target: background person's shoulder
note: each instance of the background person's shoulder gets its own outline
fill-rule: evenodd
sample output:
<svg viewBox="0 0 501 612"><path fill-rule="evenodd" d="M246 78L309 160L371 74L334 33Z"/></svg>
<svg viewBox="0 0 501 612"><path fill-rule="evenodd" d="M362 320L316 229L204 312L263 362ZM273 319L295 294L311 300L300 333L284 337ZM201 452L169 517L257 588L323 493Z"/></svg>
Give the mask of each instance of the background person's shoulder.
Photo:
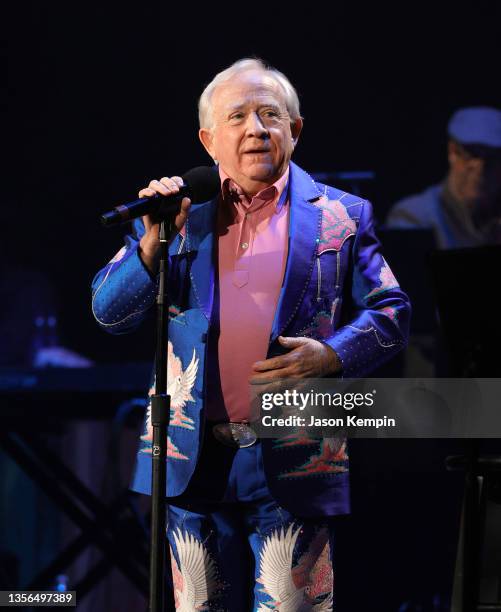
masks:
<svg viewBox="0 0 501 612"><path fill-rule="evenodd" d="M407 227L428 227L432 226L439 207L442 188L442 184L437 184L427 188L419 193L404 197L395 203L391 208L387 216L385 226L399 228Z"/></svg>

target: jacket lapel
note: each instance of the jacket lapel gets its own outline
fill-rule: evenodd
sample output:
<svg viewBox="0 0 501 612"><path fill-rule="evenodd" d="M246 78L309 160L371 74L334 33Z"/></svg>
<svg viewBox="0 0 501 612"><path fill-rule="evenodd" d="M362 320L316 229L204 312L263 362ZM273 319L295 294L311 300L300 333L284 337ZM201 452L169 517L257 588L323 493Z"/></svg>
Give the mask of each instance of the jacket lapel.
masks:
<svg viewBox="0 0 501 612"><path fill-rule="evenodd" d="M310 204L322 195L312 178L297 166L291 162L290 171L289 203L290 208L288 248L288 255L284 279L271 332L270 343L283 333L284 329L288 326L296 312L308 286L314 264L320 236L321 222L321 209Z"/></svg>
<svg viewBox="0 0 501 612"><path fill-rule="evenodd" d="M291 321L299 306L309 283L317 251L321 225L321 209L311 204L322 195L312 178L291 161L290 168L289 204L290 210L287 265L272 328L270 344L281 334ZM214 238L218 197L206 203L194 206L189 215L186 225L186 251L191 258L190 278L195 297L206 318L210 321L214 296L215 268Z"/></svg>
<svg viewBox="0 0 501 612"><path fill-rule="evenodd" d="M186 252L191 259L190 273L191 285L196 299L206 318L210 321L214 296L214 279L215 275L214 260L214 238L218 197L206 203L193 206L186 223Z"/></svg>

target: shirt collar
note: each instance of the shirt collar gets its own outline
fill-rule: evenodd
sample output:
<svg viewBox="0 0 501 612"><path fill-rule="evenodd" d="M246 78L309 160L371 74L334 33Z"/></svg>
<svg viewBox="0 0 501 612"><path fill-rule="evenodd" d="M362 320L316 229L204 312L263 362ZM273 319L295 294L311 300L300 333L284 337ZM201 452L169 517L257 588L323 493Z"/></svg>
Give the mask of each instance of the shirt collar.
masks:
<svg viewBox="0 0 501 612"><path fill-rule="evenodd" d="M286 198L282 196L288 183L289 173L289 167L288 165L283 175L273 184L263 189L250 199L246 196L240 186L224 172L220 165L219 168L219 173L221 181L221 189L224 201L231 202L236 206L240 204L247 208L259 208L266 203L274 202L277 212L281 209L285 202Z"/></svg>

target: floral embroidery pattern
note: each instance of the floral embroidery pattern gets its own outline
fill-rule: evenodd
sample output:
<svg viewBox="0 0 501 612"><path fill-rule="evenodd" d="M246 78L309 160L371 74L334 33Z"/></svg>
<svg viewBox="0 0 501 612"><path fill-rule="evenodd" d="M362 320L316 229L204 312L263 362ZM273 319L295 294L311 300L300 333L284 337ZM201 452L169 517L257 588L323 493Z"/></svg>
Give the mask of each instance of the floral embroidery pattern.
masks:
<svg viewBox="0 0 501 612"><path fill-rule="evenodd" d="M391 289L398 288L399 285L396 279L387 263L383 257L383 263L381 267L379 275L379 279L380 285L372 290L365 296L365 300L380 294Z"/></svg>
<svg viewBox="0 0 501 612"><path fill-rule="evenodd" d="M181 308L173 304L171 304L168 309L169 315L170 316L174 317L178 316L181 312Z"/></svg>
<svg viewBox="0 0 501 612"><path fill-rule="evenodd" d="M396 321L396 320L398 316L398 310L396 307L390 306L386 306L386 307L379 309L379 311L389 317L392 321Z"/></svg>
<svg viewBox="0 0 501 612"><path fill-rule="evenodd" d="M183 460L187 460L190 458L188 456L181 453L176 445L171 440L170 435L167 438L167 457L175 459ZM146 434L140 438L149 444L144 448L140 451L146 454L151 454L152 452L153 433L151 427L151 433Z"/></svg>
<svg viewBox="0 0 501 612"><path fill-rule="evenodd" d="M329 553L328 531L324 528L316 534L307 550L293 567L293 560L294 550L299 536L302 532L302 525L296 526L292 523L286 530L282 528L274 531L266 538L260 553L260 574L257 581L263 585L262 592L269 596L272 601L260 604L259 612L278 610L282 612L293 612L297 610L310 610L316 612L327 612L332 610L333 601L332 596L332 567L326 567L325 559L330 566Z"/></svg>
<svg viewBox="0 0 501 612"><path fill-rule="evenodd" d="M176 550L179 560L179 565L171 547L171 560L174 590L175 608L180 612L188 612L208 610L210 601L223 585L218 582L216 565L201 541L190 534L177 529L173 534Z"/></svg>
<svg viewBox="0 0 501 612"><path fill-rule="evenodd" d="M282 478L296 478L322 474L331 474L347 472L348 468L346 464L348 460L348 456L346 452L346 440L338 438L324 438L320 444L319 453L311 455L305 463L294 470L282 473L277 477Z"/></svg>
<svg viewBox="0 0 501 612"><path fill-rule="evenodd" d="M282 436L278 438L273 439L273 449L292 447L314 444L318 444L318 438L311 437L306 429L302 428L298 428L295 432L287 435Z"/></svg>
<svg viewBox="0 0 501 612"><path fill-rule="evenodd" d="M329 337L332 333L331 313L324 311L320 311L315 316L309 325L299 332L299 335L310 337L318 337L322 338Z"/></svg>
<svg viewBox="0 0 501 612"><path fill-rule="evenodd" d="M305 593L309 601L316 601L320 597L329 597L321 603L330 603L332 606L333 572L332 563L330 559L330 555L329 534L328 529L324 527L317 532L310 543L307 550L299 559L298 563L292 570L295 582L305 586Z"/></svg>
<svg viewBox="0 0 501 612"><path fill-rule="evenodd" d="M323 196L315 205L322 209L322 214L321 235L318 247L318 253L319 255L325 251L330 250L334 250L339 251L343 245L345 240L356 232L356 223L350 216L345 206L338 200L328 200Z"/></svg>

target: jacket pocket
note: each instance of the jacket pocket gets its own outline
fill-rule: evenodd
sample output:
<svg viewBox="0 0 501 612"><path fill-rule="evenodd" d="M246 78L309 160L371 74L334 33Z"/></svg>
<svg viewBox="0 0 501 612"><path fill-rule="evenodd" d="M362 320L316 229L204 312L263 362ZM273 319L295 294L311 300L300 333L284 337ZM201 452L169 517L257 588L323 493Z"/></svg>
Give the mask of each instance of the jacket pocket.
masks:
<svg viewBox="0 0 501 612"><path fill-rule="evenodd" d="M333 297L333 294L337 296L340 286L340 278L341 258L340 251L331 250L325 251L316 256L317 279L316 296L316 301L320 302L326 294L329 297ZM322 268L321 258L327 263L323 267L327 269L323 273ZM324 281L326 283L324 295L322 293L323 285ZM335 288L333 293L329 286ZM334 259L334 261L330 263L329 259ZM332 285L332 279L334 282Z"/></svg>

